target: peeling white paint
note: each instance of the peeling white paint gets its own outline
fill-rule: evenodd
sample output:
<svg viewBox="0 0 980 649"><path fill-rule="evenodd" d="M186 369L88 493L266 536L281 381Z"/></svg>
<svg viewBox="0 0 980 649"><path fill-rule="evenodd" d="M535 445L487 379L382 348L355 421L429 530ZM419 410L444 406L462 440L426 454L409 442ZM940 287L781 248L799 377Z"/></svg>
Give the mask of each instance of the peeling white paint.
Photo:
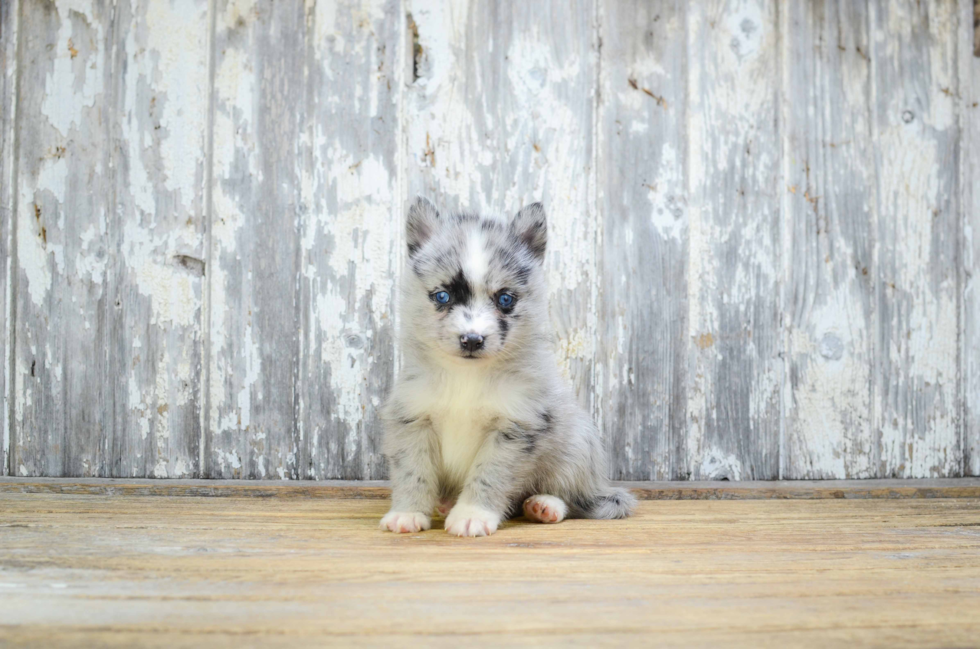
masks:
<svg viewBox="0 0 980 649"><path fill-rule="evenodd" d="M706 480L721 480L725 479L735 481L742 479L742 466L738 457L718 449L708 448L701 451L700 456L699 479Z"/></svg>
<svg viewBox="0 0 980 649"><path fill-rule="evenodd" d="M774 313L780 264L778 232L772 231L773 216L780 200L770 191L779 172L778 141L761 126L775 121L776 39L773 7L751 0L693 7L688 11L687 48L688 62L687 151L689 264L688 269L688 334L691 341L687 392L688 446L695 454L686 460L695 477L706 477L705 471L713 471L716 463L705 460L707 449L718 444L722 435L728 450L713 449L716 458L744 445L739 440L751 439L753 474L744 473L741 464L729 470L746 477L771 477L777 456L762 439L779 429L780 360L769 348L780 349L778 319L753 322L756 304L765 312ZM736 363L733 358L744 359L746 379L727 376ZM727 403L726 412L718 412L718 403Z"/></svg>
<svg viewBox="0 0 980 649"><path fill-rule="evenodd" d="M189 202L194 198L196 187L195 179L204 146L204 130L207 113L208 81L206 60L202 55L206 50L206 30L193 28L207 22L207 4L194 0L173 0L169 3L149 2L146 6L146 33L148 37L146 45L159 72L152 77L154 96L162 106L159 116L159 127L167 132L160 144L164 185L168 191L176 192L179 198Z"/></svg>
<svg viewBox="0 0 980 649"><path fill-rule="evenodd" d="M650 220L664 238L680 239L686 225L684 217L686 198L682 195L678 195L674 192L683 188L683 171L676 149L668 143L661 149L661 158L657 176L648 186L647 197L651 205L650 212Z"/></svg>
<svg viewBox="0 0 980 649"><path fill-rule="evenodd" d="M141 227L136 222L127 222L124 227L123 253L134 274L139 293L150 298L153 306L153 324L162 325L169 322L178 327L190 327L196 324L200 307L197 296L198 280L179 268L172 260L177 250L173 242L176 236L172 233L162 242L153 240L152 231Z"/></svg>
<svg viewBox="0 0 980 649"><path fill-rule="evenodd" d="M245 376L238 394L237 400L239 427L247 431L251 423L251 393L253 386L260 378L261 366L261 358L258 345L259 341L253 340L253 330L250 320L245 327L244 348L244 364Z"/></svg>
<svg viewBox="0 0 980 649"><path fill-rule="evenodd" d="M81 42L87 36L75 34L71 14L75 13L75 19L88 22L92 4L87 0L59 0L55 5L61 21L57 37L53 69L45 79L45 96L41 109L42 113L58 131L63 138L68 138L73 128L83 125L85 110L95 107L97 95L101 95L103 74L100 51L94 47L87 56L78 53L90 51L86 46L73 54L71 46L73 36ZM97 31L97 43L104 39L102 26L99 22L89 22Z"/></svg>
<svg viewBox="0 0 980 649"><path fill-rule="evenodd" d="M451 207L512 213L524 203L543 199L549 212L548 278L561 369L602 406L612 395L640 392L646 356L636 354L637 314L651 308L621 294L603 296L597 251L607 254L598 206L610 188L596 186L596 163L622 175L635 171L595 152L603 111L623 110L620 136L657 148L643 189L616 198L635 211L620 239L639 264L651 263L639 247L661 243L685 265L685 285L668 287L687 311L680 368L662 367L663 396L648 388L635 419L671 412L662 402L682 390L686 421L674 475L751 478L781 450L766 447L782 400L789 412L786 445L808 472L826 477L869 477L880 471L910 476L951 475L961 467L961 441L958 361L974 375L972 357L958 358L964 307L948 237L951 192L950 144L969 115L951 36L961 22L949 3L900 6L873 2L871 27L878 80L842 36L838 91L854 107L878 100L872 111L846 110L855 130L876 131L875 161L859 180L877 190L863 208L875 211L871 244L890 265L878 268L842 235L816 235L819 251L798 276L787 271L793 233L781 232L802 209L829 210L797 177L833 132L814 135L804 151L787 135L777 92L793 64L788 36L777 33L773 3L733 0L683 6L669 15L666 33L680 40L676 51L655 40L613 62L596 58L604 6L531 20L517 12L504 27L486 22L483 5L472 1L408 2L422 47L417 80L403 52L394 71L383 51L413 37L385 2L306 2L306 35L313 47L289 86L311 94L287 98L306 121L281 137L300 156L275 214L256 209L271 136L255 132L268 97L260 95L280 51L264 52L254 36L275 13L251 0L221 4L215 63L210 257L203 244L204 162L208 122L207 1L147 2L110 53L103 50L108 22L84 0L61 1L37 116L47 147L17 180L16 269L22 305L38 323L55 307L88 336L104 330L98 314L119 308L132 340L121 381L135 449L123 471L165 477L190 476L196 463L181 454L183 412L206 393L211 407L201 417L216 444L207 460L223 475L291 477L367 464L384 373L401 241L402 193L424 193ZM294 298L284 331L302 311L295 376L295 412L265 412L282 386L268 384L266 321L258 267L267 242L254 240L254 224L281 217L284 236L296 234L299 278L281 291ZM30 427L34 408L77 376L48 336L34 348L21 347L8 360L15 427ZM110 170L120 192L78 229L78 160L86 159L98 177ZM639 430L607 430L639 472L661 461ZM87 152L99 142L90 125L102 117L118 120L119 152ZM202 293L210 289L209 385L200 386ZM125 62L118 103L107 108L103 65ZM811 124L830 124L837 104L816 102L796 112ZM784 283L794 283L804 304L773 308ZM872 281L882 292L886 315L861 308ZM266 417L300 425L295 449L291 430L264 429ZM131 301L94 308L91 299L104 291ZM637 279L617 266L615 291ZM791 392L779 353L800 379ZM972 221L963 224L965 253L973 247ZM680 144L660 139L676 119ZM99 470L94 454L77 462L87 472ZM596 73L617 79L615 87L597 84ZM376 141L397 137L396 154ZM16 467L24 475L40 470L29 461ZM879 452L881 465L854 460ZM323 422L315 400L331 402ZM66 277L84 288L63 292ZM310 86L314 78L344 93ZM875 379L878 360L892 371ZM872 422L883 445L871 447ZM838 82L818 75L814 87ZM670 385L675 368L685 384Z"/></svg>

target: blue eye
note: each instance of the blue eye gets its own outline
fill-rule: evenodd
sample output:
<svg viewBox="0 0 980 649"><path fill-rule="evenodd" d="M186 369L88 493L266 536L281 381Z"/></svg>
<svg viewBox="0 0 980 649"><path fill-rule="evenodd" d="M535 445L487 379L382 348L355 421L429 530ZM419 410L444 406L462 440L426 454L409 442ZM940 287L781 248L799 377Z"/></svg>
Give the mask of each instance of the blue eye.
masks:
<svg viewBox="0 0 980 649"><path fill-rule="evenodd" d="M442 304L446 304L450 301L450 297L448 292L444 291L439 291L432 296L438 303Z"/></svg>
<svg viewBox="0 0 980 649"><path fill-rule="evenodd" d="M497 301L498 305L502 308L506 309L512 307L515 301L515 297L507 293L503 293L498 296Z"/></svg>

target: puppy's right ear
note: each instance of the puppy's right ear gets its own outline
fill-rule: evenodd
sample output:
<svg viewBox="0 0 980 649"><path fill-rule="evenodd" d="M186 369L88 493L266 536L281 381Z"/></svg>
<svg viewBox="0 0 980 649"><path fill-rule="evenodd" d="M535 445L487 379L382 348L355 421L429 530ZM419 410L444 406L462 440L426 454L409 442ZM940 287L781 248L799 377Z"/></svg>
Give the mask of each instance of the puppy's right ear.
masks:
<svg viewBox="0 0 980 649"><path fill-rule="evenodd" d="M415 255L418 250L433 234L438 227L439 212L431 202L422 196L418 196L409 209L406 224L406 238L410 257Z"/></svg>

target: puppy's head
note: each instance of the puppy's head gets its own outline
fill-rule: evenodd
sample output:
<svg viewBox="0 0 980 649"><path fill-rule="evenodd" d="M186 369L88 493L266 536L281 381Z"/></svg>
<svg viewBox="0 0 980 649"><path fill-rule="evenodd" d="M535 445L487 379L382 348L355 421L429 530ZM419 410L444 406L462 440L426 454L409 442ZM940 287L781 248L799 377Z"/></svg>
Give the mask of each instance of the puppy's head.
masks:
<svg viewBox="0 0 980 649"><path fill-rule="evenodd" d="M404 302L411 336L433 353L466 363L504 357L517 352L541 324L547 313L546 293L542 265L547 237L546 216L541 204L535 203L522 208L511 221L466 214L441 215L432 203L420 196L409 209L406 230L411 273L405 284Z"/></svg>

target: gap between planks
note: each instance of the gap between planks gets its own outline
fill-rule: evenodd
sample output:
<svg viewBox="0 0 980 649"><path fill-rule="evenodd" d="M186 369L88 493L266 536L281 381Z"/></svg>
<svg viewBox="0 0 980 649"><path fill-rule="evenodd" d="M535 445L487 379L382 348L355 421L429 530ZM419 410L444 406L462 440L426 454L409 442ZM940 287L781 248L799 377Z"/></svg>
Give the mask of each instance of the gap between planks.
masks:
<svg viewBox="0 0 980 649"><path fill-rule="evenodd" d="M641 500L786 500L980 498L980 478L953 478L949 479L892 479L801 481L771 481L623 482L615 483L629 489ZM352 498L357 499L386 499L390 497L389 481L274 481L177 479L171 480L80 478L34 478L0 477L0 493L125 496L188 497L242 497L300 499Z"/></svg>

